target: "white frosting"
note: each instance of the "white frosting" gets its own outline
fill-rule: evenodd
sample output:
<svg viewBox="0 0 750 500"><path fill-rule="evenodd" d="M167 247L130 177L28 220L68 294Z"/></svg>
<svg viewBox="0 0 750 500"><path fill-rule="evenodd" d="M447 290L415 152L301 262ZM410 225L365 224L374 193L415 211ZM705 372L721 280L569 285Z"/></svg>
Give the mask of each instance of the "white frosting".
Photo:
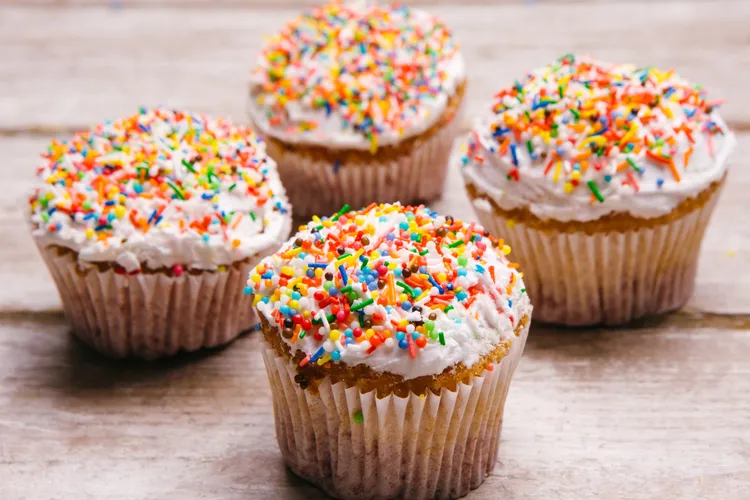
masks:
<svg viewBox="0 0 750 500"><path fill-rule="evenodd" d="M45 245L57 245L77 251L79 262L115 262L130 273L145 267L151 269L170 268L177 265L188 268L212 270L252 256L262 256L275 251L288 236L291 229L291 213L273 161L265 155L265 145L246 131L197 115L188 115L192 121L178 120L172 111L157 110L136 115L135 121L150 128L150 133L128 135L123 151L113 151L109 137L123 138L123 124L130 118L93 128L90 135L83 134L64 144L53 144L52 149L58 151L41 166L31 199L30 221L34 236ZM146 166L151 176L180 185L181 193L190 195L189 199L179 199L166 184L143 182L140 194L135 191L134 180L119 182L119 194L101 197L93 186L102 175L101 168L113 164L118 167L108 174L113 185L118 185L117 179L140 174L138 167ZM214 152L223 155L223 161L184 136L189 131L213 135ZM94 168L88 169L82 165L85 150L99 152ZM87 200L90 205L88 210L72 207L75 198ZM210 161L214 172L208 181L199 178ZM61 183L56 181L72 172L80 176L75 182ZM202 222L206 216L211 220L206 229L190 227L191 222ZM237 150L247 155L246 160L238 159ZM184 165L183 160L192 164L193 173ZM195 158L199 154L204 155L202 161ZM39 200L49 199L45 206ZM173 138L176 130L180 139ZM122 212L117 216L115 206Z"/></svg>
<svg viewBox="0 0 750 500"><path fill-rule="evenodd" d="M594 65L595 70L584 70L563 88L564 98L558 99L560 80L571 68L552 70L548 67L532 72L533 78L524 81L525 94L521 99L507 95L498 97L491 110L476 120L469 142L469 153L462 159L464 180L504 210L527 209L539 218L563 221L592 221L610 213L627 213L639 218L652 218L667 214L683 201L698 194L724 175L736 140L715 108L704 114L705 101L680 103L686 89L694 90L685 81L674 75L659 73L643 87L639 80L643 74L631 66L611 66L583 58L575 63ZM613 148L601 156L591 155L587 170L581 169L576 155L587 147L585 142L600 129L601 123L578 130L569 129L562 120L572 123L570 111L588 100L602 116L608 109L626 116L634 108L640 121L630 141L637 145L652 144L660 137L666 144L652 149L654 153L672 157L679 181L669 168L647 156L648 146L636 151L622 151L613 137L603 143ZM558 126L560 145L539 130L525 130L517 137L512 134L492 134L496 127L507 130L527 112L534 112L540 88L557 101L545 108ZM627 102L626 98L645 89L659 96L660 105L652 108ZM592 80L596 70L626 85L588 89L579 82ZM594 182L604 201L597 201L588 185L589 180ZM515 149L515 159L510 147L499 154L507 138ZM607 104L611 91L615 94L615 105L610 109ZM558 152L553 163L549 166L552 151ZM579 185L565 187L575 178ZM621 139L627 132L623 129L616 136ZM526 142L531 141L533 158Z"/></svg>
<svg viewBox="0 0 750 500"><path fill-rule="evenodd" d="M354 127L363 116L362 110L373 107L372 119L379 127L375 146L391 145L423 132L436 123L444 113L450 99L465 80L464 59L449 35L430 37L424 33L446 33L445 28L435 17L421 10L401 7L356 4L341 6L326 6L313 11L313 15L296 19L271 41L259 58L252 76L248 111L253 124L263 133L289 143L367 150L373 148L373 139ZM360 52L360 43L353 35L363 20L379 18L384 12L389 14L386 28L401 34L391 45L380 31L365 34L367 45L379 47L378 51ZM392 89L386 89L385 84L389 76L417 64L427 77L428 92L406 81L397 80ZM269 81L269 70L275 66L280 47L292 52L294 63L283 66L283 95L276 84ZM325 36L320 30L320 24L311 24L310 19L326 19L326 15L315 17L323 9L349 13L348 21L332 26L325 22ZM360 96L341 96L342 101L331 101L327 109L317 102L317 97L344 89L358 89ZM363 72L339 71L343 67L360 67L376 63L377 71ZM334 30L336 43L326 41L330 30ZM416 37L411 34L415 27L425 32ZM402 104L405 92L411 94L406 105ZM435 55L424 57L428 45ZM388 103L388 111L380 107L379 102ZM323 49L310 50L311 46L321 44ZM304 31L308 38L301 39L297 34Z"/></svg>
<svg viewBox="0 0 750 500"><path fill-rule="evenodd" d="M449 274L454 270L460 273L453 282L454 292L448 292L447 280L440 284L443 292L460 294L456 290L479 290L466 308L467 299L455 297L445 301L454 307L447 313L434 306L432 297L441 295L441 291L432 284L422 299L409 298L412 306L405 310L398 302L394 305L379 303L377 297L386 298L388 290L376 287L365 292L358 290L353 306L378 294L373 304L367 305L361 318L355 314L343 321L336 319L332 325L325 316L331 312L330 305L321 311L315 295L322 288L310 286L298 302L296 312L302 314L307 310L324 323L301 338L291 339L281 336L293 352L300 350L312 357L322 346L327 354L337 350L341 362L352 366L363 364L378 372L388 372L401 375L406 379L438 374L461 363L469 368L505 341L514 339L520 321L531 314L532 308L519 272L508 267L508 259L484 236L453 251L448 244L468 237L469 226L465 225L436 244L435 240L425 243L424 268L419 270L418 276ZM386 206L362 214L348 213L345 223L321 229L320 238L327 241L328 234L333 233L348 247L354 242L358 230L372 228L369 247L362 253L376 269L381 263L392 262L391 266L399 269L402 262L410 263L414 258L413 248L421 251L408 236L400 231L399 224L410 224L402 206ZM278 311L292 300L290 289L279 284L280 271L295 277L305 275L309 265L321 260L310 254L290 258L284 253L295 248L294 240L312 241L316 238L309 226L285 245L279 253L265 259L251 275L248 285L256 292L256 307L270 323L277 325ZM444 346L437 336L425 335L426 343L411 357L408 349L399 347L397 338L393 336L371 351L371 341L341 343L346 328L354 329L361 326L359 322L379 316L386 319L381 322L373 321L372 331L380 333L402 320L408 320L407 333L423 321L428 321L431 314L436 314L433 332L443 332ZM445 217L414 209L422 217L419 232L433 234L437 228L447 226ZM358 264L346 268L349 283L356 288L362 260L352 259ZM340 277L339 261L332 261L322 271ZM407 241L399 249L384 238L391 233L400 241ZM341 332L338 341L328 337L332 329ZM483 228L473 225L471 233L482 235ZM340 227L349 228L354 222L357 231L342 231ZM468 261L461 266L458 260L461 255ZM394 283L402 280L404 276L395 276ZM422 311L414 311L416 305L422 307ZM372 243L381 241L377 247Z"/></svg>

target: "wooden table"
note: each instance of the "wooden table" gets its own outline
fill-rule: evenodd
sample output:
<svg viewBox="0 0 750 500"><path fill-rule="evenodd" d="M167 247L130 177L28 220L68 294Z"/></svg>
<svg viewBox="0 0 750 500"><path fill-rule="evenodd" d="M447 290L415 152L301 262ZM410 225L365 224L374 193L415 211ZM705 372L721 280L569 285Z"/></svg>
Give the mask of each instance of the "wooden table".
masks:
<svg viewBox="0 0 750 500"><path fill-rule="evenodd" d="M0 198L1 247L0 288L0 496L4 499L174 499L321 498L320 492L286 472L276 445L268 387L255 335L245 336L226 349L151 363L109 361L71 338L54 286L33 246L22 219L22 206L38 155L53 136L63 137L94 122L132 112L140 105L164 104L244 119L246 77L262 38L295 13L303 1L251 1L163 0L154 4L135 2L38 2L0 6L0 136L5 195ZM440 2L431 9L447 18L462 42L470 70L469 109L474 112L492 92L529 69L570 51L591 53L604 59L679 68L684 75L707 86L714 98L728 98L723 115L738 132L739 143L728 182L703 248L695 295L684 311L619 330L572 330L534 326L508 401L499 466L471 499L750 498L750 227L747 211L750 188L750 35L750 4L738 1L512 3L494 6L474 2ZM468 219L474 218L455 171L447 191L435 208Z"/></svg>

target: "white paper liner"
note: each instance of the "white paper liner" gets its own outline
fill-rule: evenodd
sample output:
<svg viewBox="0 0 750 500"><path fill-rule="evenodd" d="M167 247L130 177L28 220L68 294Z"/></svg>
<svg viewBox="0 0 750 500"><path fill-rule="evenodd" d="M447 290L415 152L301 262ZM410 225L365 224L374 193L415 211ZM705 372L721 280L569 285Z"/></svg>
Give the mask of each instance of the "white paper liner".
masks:
<svg viewBox="0 0 750 500"><path fill-rule="evenodd" d="M475 200L474 207L480 221L494 236L504 238L512 248L512 259L520 264L525 284L534 307L534 319L543 322L573 326L600 324L619 325L644 316L664 313L678 309L686 303L693 293L699 253L704 233L718 199L719 188L703 206L673 221L650 228L637 228L624 232L602 232L589 235L582 232L563 232L535 229L519 222L508 224L508 220L500 215L485 200Z"/></svg>
<svg viewBox="0 0 750 500"><path fill-rule="evenodd" d="M66 252L60 255L55 247L38 247L58 288L66 315L72 324L74 333L85 342L104 354L114 357L134 356L150 359L171 355L181 350L188 351L217 346L228 343L256 323L251 297L243 293L248 274L256 262L250 259L228 266L224 272L202 272L196 275L187 273L177 277L162 273L128 275L115 273L112 269L101 271L96 266L81 268L74 253Z"/></svg>
<svg viewBox="0 0 750 500"><path fill-rule="evenodd" d="M461 106L455 116L437 132L423 140L418 140L409 153L387 161L379 160L377 153L365 165L343 162L336 169L333 162L305 155L269 142L267 152L278 163L278 171L296 215L307 219L314 215L329 215L335 213L346 203L356 210L374 203L382 203L399 201L403 204L417 204L427 202L440 197L446 179L448 164L453 142L460 130L463 112ZM331 149L331 158L335 158L335 150Z"/></svg>
<svg viewBox="0 0 750 500"><path fill-rule="evenodd" d="M263 355L272 390L277 439L285 462L295 473L319 486L332 496L344 499L404 499L456 498L479 486L493 469L496 462L504 406L513 373L521 357L528 333L528 324L515 339L509 353L492 370L459 385L456 391L442 390L440 395L398 397L393 395L378 400L374 391L362 393L356 387L346 388L343 382L333 384L328 380L323 381L316 396L294 382L295 367L286 359L278 355L266 341L262 342ZM362 412L365 421L358 425L353 417L356 412Z"/></svg>

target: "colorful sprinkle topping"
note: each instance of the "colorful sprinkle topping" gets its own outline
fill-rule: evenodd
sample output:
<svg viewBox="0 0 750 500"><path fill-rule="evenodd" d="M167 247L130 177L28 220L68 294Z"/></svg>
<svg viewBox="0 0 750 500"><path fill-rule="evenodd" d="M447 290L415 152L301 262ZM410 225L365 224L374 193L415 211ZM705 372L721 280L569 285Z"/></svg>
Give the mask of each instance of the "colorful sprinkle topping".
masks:
<svg viewBox="0 0 750 500"><path fill-rule="evenodd" d="M456 44L446 26L437 18L419 10L397 5L380 5L363 2L349 5L333 2L313 9L288 23L279 33L268 40L253 74L253 93L270 126L305 135L326 133L324 122L335 121L337 132L346 131L367 139L373 151L383 142L383 137L403 136L406 130L430 118L430 111L439 112L463 75L463 63Z"/></svg>
<svg viewBox="0 0 750 500"><path fill-rule="evenodd" d="M374 204L360 211L349 211L347 206L331 218L314 218L277 254L266 259L251 272L246 292L255 294L253 302L270 323L278 326L282 336L289 345L308 354L300 364L338 362L352 364L365 363L376 369L413 377L437 373L460 362L470 366L502 341L513 337L513 331L531 310L517 266L506 259L511 250L503 241L492 238L482 227L439 215L424 207Z"/></svg>
<svg viewBox="0 0 750 500"><path fill-rule="evenodd" d="M585 189L592 204L607 203L607 192L624 187L632 192L661 189L665 181L679 183L690 168L691 156L698 147L706 146L710 159L717 157L712 137L727 134L726 126L712 114L722 102L707 101L705 91L696 85L690 85L673 71L661 71L652 67L637 68L627 65L609 65L590 59L566 55L553 64L535 71L495 95L489 127L473 131L462 164L478 166L487 162L494 156L502 158L508 166L506 175L510 186L539 171L552 183L560 187L555 190L570 195Z"/></svg>
<svg viewBox="0 0 750 500"><path fill-rule="evenodd" d="M266 158L264 145L248 130L200 115L158 108L152 110L142 109L135 115L98 125L64 142L52 141L37 172L40 182L29 199L32 222L36 225L35 235L49 237L52 243L72 248L89 260L115 260L129 272L138 271L142 265L179 268L181 274L183 265L210 269L243 257L259 241L253 239L266 230L271 218L288 213L288 206L273 164Z"/></svg>

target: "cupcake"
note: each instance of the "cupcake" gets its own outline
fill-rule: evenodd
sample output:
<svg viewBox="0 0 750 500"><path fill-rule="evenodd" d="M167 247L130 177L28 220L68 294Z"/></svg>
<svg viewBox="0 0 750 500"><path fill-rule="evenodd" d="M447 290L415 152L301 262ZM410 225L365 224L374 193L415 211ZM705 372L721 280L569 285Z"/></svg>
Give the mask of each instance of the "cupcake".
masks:
<svg viewBox="0 0 750 500"><path fill-rule="evenodd" d="M707 100L705 91L674 73L649 67L605 64L592 59L567 55L552 65L536 70L495 95L489 111L477 119L461 163L467 189L480 221L494 233L503 235L513 246L517 260L527 271L525 278L538 320L566 325L621 324L646 315L663 313L681 307L691 297L702 238L724 182L728 159L736 141L718 112L719 102Z"/></svg>
<svg viewBox="0 0 750 500"><path fill-rule="evenodd" d="M450 151L460 123L456 116L461 109L466 85L463 59L449 30L439 19L422 11L403 6L360 3L348 5L335 2L314 9L293 20L267 42L252 73L248 109L253 126L265 135L269 154L278 163L280 176L298 215L333 214L345 203L359 209L373 202L420 202L438 197L442 192Z"/></svg>
<svg viewBox="0 0 750 500"><path fill-rule="evenodd" d="M360 211L341 211L331 218L314 219L276 254L263 260L251 273L247 284L260 318L263 334L263 354L272 389L277 437L284 460L296 474L313 482L337 498L456 498L479 486L495 465L504 405L509 385L525 344L532 309L516 264L508 262L509 247L475 224L466 224L422 207L374 204Z"/></svg>
<svg viewBox="0 0 750 500"><path fill-rule="evenodd" d="M80 338L103 353L115 357L134 356L151 358L228 343L255 322L249 298L242 292L247 275L262 258L276 251L288 236L291 228L291 212L272 160L266 157L264 145L248 130L200 115L164 109L142 110L135 115L99 125L64 142L53 141L44 155L29 202L29 219L34 240L57 285L67 317Z"/></svg>

